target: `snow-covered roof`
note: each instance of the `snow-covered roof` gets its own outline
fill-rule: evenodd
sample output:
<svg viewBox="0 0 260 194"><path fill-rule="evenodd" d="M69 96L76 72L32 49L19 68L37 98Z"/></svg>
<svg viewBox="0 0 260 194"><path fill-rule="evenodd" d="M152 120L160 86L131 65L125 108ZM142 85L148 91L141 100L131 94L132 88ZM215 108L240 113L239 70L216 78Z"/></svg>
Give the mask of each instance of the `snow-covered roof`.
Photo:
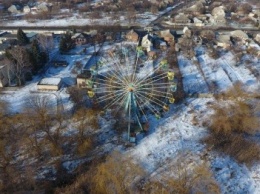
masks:
<svg viewBox="0 0 260 194"><path fill-rule="evenodd" d="M56 78L52 77L54 78L44 78L37 84L40 85L59 85L61 81L61 78Z"/></svg>
<svg viewBox="0 0 260 194"><path fill-rule="evenodd" d="M217 16L225 16L225 12L223 7L221 6L217 7L215 7L212 11L212 15Z"/></svg>
<svg viewBox="0 0 260 194"><path fill-rule="evenodd" d="M30 32L26 34L27 38L31 38L37 35L38 34L34 32Z"/></svg>
<svg viewBox="0 0 260 194"><path fill-rule="evenodd" d="M236 30L231 32L231 36L236 37L243 39L248 39L248 35L244 32L241 30Z"/></svg>
<svg viewBox="0 0 260 194"><path fill-rule="evenodd" d="M217 36L217 41L223 43L229 44L230 42L230 35L224 34L225 35L221 35Z"/></svg>

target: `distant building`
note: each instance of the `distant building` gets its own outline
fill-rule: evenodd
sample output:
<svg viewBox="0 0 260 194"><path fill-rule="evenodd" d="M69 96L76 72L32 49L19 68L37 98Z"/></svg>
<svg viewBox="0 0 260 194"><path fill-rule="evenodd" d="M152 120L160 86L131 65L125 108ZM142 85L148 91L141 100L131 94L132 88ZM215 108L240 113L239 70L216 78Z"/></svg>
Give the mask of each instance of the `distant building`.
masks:
<svg viewBox="0 0 260 194"><path fill-rule="evenodd" d="M71 38L74 42L76 45L83 45L88 43L88 42L91 38L91 36L84 33L75 33Z"/></svg>
<svg viewBox="0 0 260 194"><path fill-rule="evenodd" d="M149 34L145 35L142 39L141 46L144 48L149 48L153 47L153 37Z"/></svg>
<svg viewBox="0 0 260 194"><path fill-rule="evenodd" d="M173 32L172 32L169 30L162 30L164 31L159 31L158 35L159 37L165 39L163 40L169 44L174 43L174 36Z"/></svg>
<svg viewBox="0 0 260 194"><path fill-rule="evenodd" d="M20 7L16 5L11 5L8 9L9 12L13 14L17 14L20 13Z"/></svg>
<svg viewBox="0 0 260 194"><path fill-rule="evenodd" d="M25 7L24 5L23 12L26 13L30 13L31 10L29 6L27 4Z"/></svg>
<svg viewBox="0 0 260 194"><path fill-rule="evenodd" d="M232 44L230 40L230 35L226 34L223 35L219 34L221 35L216 36L216 41L215 41L217 46L219 47L226 48L224 49L230 48L231 44Z"/></svg>
<svg viewBox="0 0 260 194"><path fill-rule="evenodd" d="M237 38L243 41L247 40L248 39L248 35L244 32L241 30L237 30L230 32L230 33L233 38Z"/></svg>
<svg viewBox="0 0 260 194"><path fill-rule="evenodd" d="M26 35L30 42L31 42L37 38L38 33L32 32L28 32L30 33L26 33Z"/></svg>
<svg viewBox="0 0 260 194"><path fill-rule="evenodd" d="M3 87L5 87L8 83L8 79L6 75L6 66L4 65L0 65L0 88Z"/></svg>
<svg viewBox="0 0 260 194"><path fill-rule="evenodd" d="M137 42L139 41L139 36L137 32L133 30L129 31L126 35L127 36L125 36L128 41Z"/></svg>
<svg viewBox="0 0 260 194"><path fill-rule="evenodd" d="M92 82L91 80L92 76L91 78L91 73L90 71L86 71L83 73L78 75L77 78L77 87L80 88L92 88L92 84L91 84Z"/></svg>
<svg viewBox="0 0 260 194"><path fill-rule="evenodd" d="M0 43L3 43L8 40L12 39L13 40L17 40L17 35L16 34L12 34L5 31L1 31L0 34Z"/></svg>
<svg viewBox="0 0 260 194"><path fill-rule="evenodd" d="M61 78L43 78L37 85L38 90L45 90L58 91L60 89L62 82L61 83Z"/></svg>
<svg viewBox="0 0 260 194"><path fill-rule="evenodd" d="M175 16L173 22L178 23L185 24L190 23L190 18L189 20L188 16L183 13L179 13L179 14Z"/></svg>

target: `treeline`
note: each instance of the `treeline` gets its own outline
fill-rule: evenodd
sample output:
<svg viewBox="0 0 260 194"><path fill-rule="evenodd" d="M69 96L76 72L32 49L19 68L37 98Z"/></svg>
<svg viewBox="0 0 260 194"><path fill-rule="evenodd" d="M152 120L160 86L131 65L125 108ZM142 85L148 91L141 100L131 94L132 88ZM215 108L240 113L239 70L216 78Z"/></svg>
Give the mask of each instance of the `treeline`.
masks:
<svg viewBox="0 0 260 194"><path fill-rule="evenodd" d="M0 179L0 193L13 193L17 191L29 191L50 188L65 184L64 179L67 177L73 178L74 175L68 175L62 164L63 157L68 156L72 158L77 157L83 157L90 153L93 149L95 144L95 138L94 134L99 127L98 120L98 110L82 108L77 110L73 115L65 114L62 105L54 106L49 97L36 94L28 99L24 104L24 110L20 113L14 114L10 114L8 110L8 104L2 100L0 103ZM44 178L39 175L43 168L53 168L49 175ZM75 131L71 134L67 134L70 127ZM62 173L66 175L62 177Z"/></svg>
<svg viewBox="0 0 260 194"><path fill-rule="evenodd" d="M17 38L18 42L11 45L5 52L4 63L6 67L5 69L8 80L8 85L14 85L21 86L27 81L32 79L32 75L36 74L40 69L44 67L44 66L48 60L48 55L50 51L53 47L53 41L51 37L47 37L43 35L39 35L36 40L36 38L30 41L24 32L19 28L17 32Z"/></svg>

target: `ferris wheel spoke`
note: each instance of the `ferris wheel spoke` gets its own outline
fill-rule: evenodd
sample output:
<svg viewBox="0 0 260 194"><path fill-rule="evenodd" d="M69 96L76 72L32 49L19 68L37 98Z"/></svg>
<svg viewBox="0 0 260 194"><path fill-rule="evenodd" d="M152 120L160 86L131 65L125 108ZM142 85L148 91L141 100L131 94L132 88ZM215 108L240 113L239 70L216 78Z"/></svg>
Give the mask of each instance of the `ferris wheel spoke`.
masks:
<svg viewBox="0 0 260 194"><path fill-rule="evenodd" d="M126 92L122 93L121 95L119 95L107 105L106 104L105 109L109 108L119 101L121 101L119 100L124 98L124 96L128 93Z"/></svg>
<svg viewBox="0 0 260 194"><path fill-rule="evenodd" d="M152 96L160 97L158 98L165 97L161 95L165 95L165 92L162 92L153 90L152 92L146 91L148 92L142 91L138 91L147 96L153 95Z"/></svg>
<svg viewBox="0 0 260 194"><path fill-rule="evenodd" d="M152 111L153 114L159 114L159 111L155 108L152 106L150 102L146 100L146 101L142 98L140 98L140 102L141 100L143 104L143 106L145 106L151 111ZM135 95L139 97L139 94L135 94Z"/></svg>
<svg viewBox="0 0 260 194"><path fill-rule="evenodd" d="M146 83L148 84L159 81L160 80L164 79L168 77L167 74L168 73L161 73L161 74L154 76L151 78L147 77L147 78L142 80L138 82L135 83L141 85L142 85L143 82L151 80L152 81Z"/></svg>
<svg viewBox="0 0 260 194"><path fill-rule="evenodd" d="M122 92L121 92L118 94L113 93L115 92L111 93L111 97L110 94L108 98L107 95L102 97L105 97L103 98L99 97L98 99L99 103L104 101L108 101L108 100L112 99L112 102L118 98L116 97L119 97L125 93L124 91Z"/></svg>
<svg viewBox="0 0 260 194"><path fill-rule="evenodd" d="M145 114L143 109L140 103L139 103L137 95L135 95L136 97L136 102L141 111L144 116L146 120L147 122L148 120L146 114Z"/></svg>
<svg viewBox="0 0 260 194"><path fill-rule="evenodd" d="M149 76L152 76L149 74L147 74L144 78L138 79L137 83L141 83L146 80ZM160 69L160 66L157 67L152 71L155 72L159 69ZM166 72L164 72L158 75L167 74L167 72ZM156 75L155 77L157 77Z"/></svg>
<svg viewBox="0 0 260 194"><path fill-rule="evenodd" d="M137 92L140 96L148 100L149 101L150 101L156 104L162 108L163 108L164 105L168 105L166 103L162 102L159 100L157 101L159 101L163 104L161 104L152 99L147 97L142 94L140 93L142 92Z"/></svg>

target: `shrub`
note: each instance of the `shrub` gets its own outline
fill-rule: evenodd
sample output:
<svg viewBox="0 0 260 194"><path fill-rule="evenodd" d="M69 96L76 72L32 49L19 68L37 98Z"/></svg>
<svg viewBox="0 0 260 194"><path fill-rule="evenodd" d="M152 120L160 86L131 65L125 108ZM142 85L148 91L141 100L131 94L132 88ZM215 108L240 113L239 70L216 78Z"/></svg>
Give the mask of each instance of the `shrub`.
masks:
<svg viewBox="0 0 260 194"><path fill-rule="evenodd" d="M259 119L257 115L257 111L251 104L254 94L249 94L243 91L240 85L237 85L223 94L221 99L227 100L212 106L215 112L210 118L210 123L208 123L209 135L203 140L207 145L208 147L231 156L239 162L244 163L249 166L255 162L260 160L260 145L251 138L260 131L259 124Z"/></svg>
<svg viewBox="0 0 260 194"><path fill-rule="evenodd" d="M212 173L207 163L203 163L194 165L192 165L189 157L185 153L185 157L184 155L177 156L178 159L167 167L167 172L163 171L162 174L153 177L144 184L143 191L142 193L149 194L155 194L159 193L164 194L172 193L177 194L202 193L206 193L217 194L221 192L219 186L214 178ZM168 171L171 175L166 175Z"/></svg>

